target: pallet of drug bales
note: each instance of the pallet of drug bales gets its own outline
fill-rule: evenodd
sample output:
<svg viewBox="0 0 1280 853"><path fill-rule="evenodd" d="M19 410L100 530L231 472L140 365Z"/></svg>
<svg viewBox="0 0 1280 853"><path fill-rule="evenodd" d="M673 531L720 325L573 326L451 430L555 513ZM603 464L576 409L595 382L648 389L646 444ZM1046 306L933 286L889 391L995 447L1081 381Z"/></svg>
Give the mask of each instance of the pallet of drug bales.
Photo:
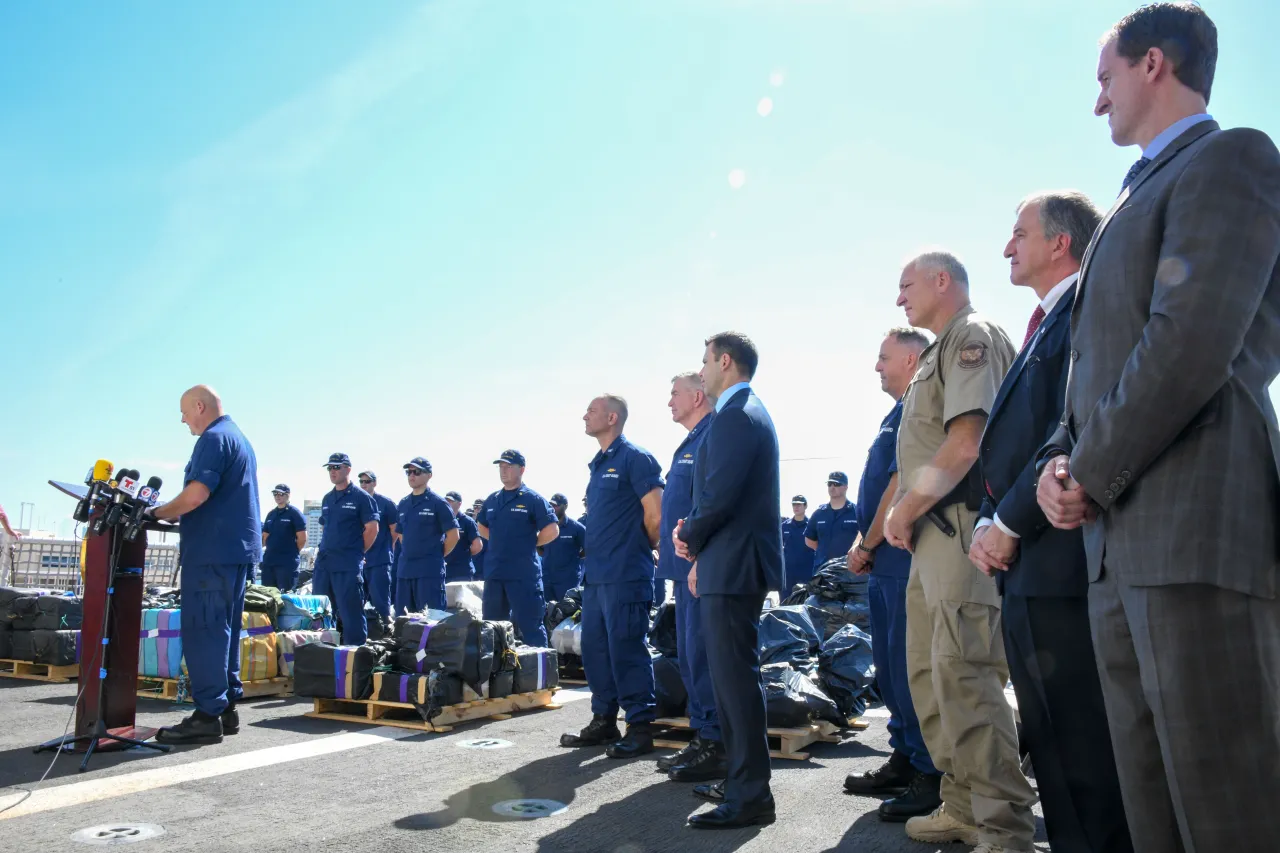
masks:
<svg viewBox="0 0 1280 853"><path fill-rule="evenodd" d="M285 697L293 694L293 679L285 676L256 681L247 681L242 683L244 699L267 697ZM174 702L179 698L179 680L138 675L137 695L141 698L159 699ZM182 700L189 703L193 701L188 693Z"/></svg>
<svg viewBox="0 0 1280 853"><path fill-rule="evenodd" d="M39 681L53 683L67 683L77 678L79 674L79 665L51 665L8 659L0 659L0 676L26 680Z"/></svg>
<svg viewBox="0 0 1280 853"><path fill-rule="evenodd" d="M563 707L552 700L559 688L554 687L534 692L515 694L502 698L477 700L447 706L430 722L423 721L413 704L375 700L357 700L314 698L314 711L303 715L310 718L407 728L427 732L450 732L455 725L482 719L508 720L515 712L537 709L555 710Z"/></svg>
<svg viewBox="0 0 1280 853"><path fill-rule="evenodd" d="M841 743L838 733L842 730L826 720L805 727L787 728L771 728L767 730L771 757L806 761L810 754L802 750L814 743ZM654 746L679 749L687 745L693 736L688 717L674 718L658 718L654 725L665 730L654 741ZM857 718L851 718L846 728L856 730L866 729L869 724Z"/></svg>

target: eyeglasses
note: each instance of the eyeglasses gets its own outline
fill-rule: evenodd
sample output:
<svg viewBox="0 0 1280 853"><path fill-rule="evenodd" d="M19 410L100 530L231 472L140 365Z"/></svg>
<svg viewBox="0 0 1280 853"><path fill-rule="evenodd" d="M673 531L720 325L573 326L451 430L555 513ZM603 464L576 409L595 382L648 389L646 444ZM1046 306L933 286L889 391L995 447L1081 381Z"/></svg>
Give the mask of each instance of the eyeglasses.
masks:
<svg viewBox="0 0 1280 853"><path fill-rule="evenodd" d="M420 469L406 469L406 475L410 477L422 475L426 473Z"/></svg>
<svg viewBox="0 0 1280 853"><path fill-rule="evenodd" d="M367 485L372 484L373 481L369 479L360 479L359 482L362 485Z"/></svg>
<svg viewBox="0 0 1280 853"><path fill-rule="evenodd" d="M335 471L340 470L345 466L339 465L330 465L326 466L329 471Z"/></svg>

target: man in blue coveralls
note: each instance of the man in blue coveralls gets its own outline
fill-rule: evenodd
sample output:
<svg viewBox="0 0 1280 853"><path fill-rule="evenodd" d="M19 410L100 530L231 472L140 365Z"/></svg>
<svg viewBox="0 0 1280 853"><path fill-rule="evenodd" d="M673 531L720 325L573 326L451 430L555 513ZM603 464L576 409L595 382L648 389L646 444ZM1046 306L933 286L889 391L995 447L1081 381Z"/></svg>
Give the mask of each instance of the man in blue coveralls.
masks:
<svg viewBox="0 0 1280 853"><path fill-rule="evenodd" d="M179 402L183 421L198 438L184 474L184 488L174 499L149 511L157 519L181 518L181 547L183 609L180 632L196 711L175 726L160 728L155 740L170 744L205 744L221 742L224 734L237 734L240 722L234 707L243 694L239 674L241 625L245 590L254 564L261 559L261 529L256 460L252 446L230 417L223 413L221 401L211 387L200 385L186 391Z"/></svg>
<svg viewBox="0 0 1280 853"><path fill-rule="evenodd" d="M884 420L870 449L858 493L859 540L848 553L848 566L857 574L870 574L868 585L871 613L872 649L878 688L891 717L888 725L892 755L880 768L856 776L850 773L845 782L846 791L857 795L891 797L879 806L879 817L886 821L903 822L913 816L928 815L943 803L939 795L941 776L932 763L922 735L909 690L906 659L906 589L910 571L911 553L887 544L883 531L883 521L897 491L896 440L902 413L901 399L917 368L919 356L929 342L922 333L908 328L892 329L881 345L876 365L882 389L897 402Z"/></svg>
<svg viewBox="0 0 1280 853"><path fill-rule="evenodd" d="M374 499L350 482L351 465L349 456L344 453L333 453L325 465L334 488L322 499L321 518L322 531L313 578L313 593L330 598L341 624L341 639L345 645L363 645L367 638L367 626L364 614L364 592L361 572L365 554L377 538L379 527L379 514Z"/></svg>
<svg viewBox="0 0 1280 853"><path fill-rule="evenodd" d="M378 534L366 554L363 572L363 588L366 600L371 602L376 613L388 624L392 608L392 569L394 561L393 547L398 519L397 505L392 500L376 492L377 478L373 471L363 471L358 476L358 484L374 501L379 517Z"/></svg>
<svg viewBox="0 0 1280 853"><path fill-rule="evenodd" d="M727 761L702 633L699 604L687 584L691 563L676 555L672 534L677 522L690 514L693 506L693 465L713 417L714 406L706 395L699 372L687 372L673 378L669 405L673 420L689 432L675 451L662 493L658 577L673 581L676 612L677 649L681 675L687 694L687 711L694 737L687 746L675 753L658 759L658 769L667 772L670 779L677 782L708 781L725 778Z"/></svg>
<svg viewBox="0 0 1280 853"><path fill-rule="evenodd" d="M560 492L552 496L550 503L555 513L559 529L558 537L543 548L542 559L544 597L547 602L559 601L566 591L581 586L586 533L584 525L567 517L568 498Z"/></svg>
<svg viewBox="0 0 1280 853"><path fill-rule="evenodd" d="M805 534L806 545L814 550L812 566L807 576L794 580L787 578L787 583L801 583L807 581L824 562L837 557L845 557L858 535L856 506L846 500L849 481L846 472L836 471L830 474L827 483L830 503L822 504L812 516Z"/></svg>
<svg viewBox="0 0 1280 853"><path fill-rule="evenodd" d="M473 517L461 512L462 498L458 492L451 491L445 494L445 502L449 507L457 523L459 534L457 543L446 555L446 582L464 582L472 580L475 573L472 560L473 556L479 553L484 545Z"/></svg>
<svg viewBox="0 0 1280 853"><path fill-rule="evenodd" d="M508 449L496 460L503 489L493 493L485 500L477 520L480 534L487 542L482 613L484 620L512 621L525 645L547 647L541 563L537 549L555 540L560 532L552 509L543 497L522 484L527 461L521 452Z"/></svg>
<svg viewBox="0 0 1280 853"><path fill-rule="evenodd" d="M264 552L261 567L263 584L286 592L295 588L299 569L299 555L307 540L306 531L306 520L300 511L290 503L290 490L287 484L280 483L271 491L277 506L269 512L262 525L262 541Z"/></svg>
<svg viewBox="0 0 1280 853"><path fill-rule="evenodd" d="M804 495L795 495L791 503L793 516L782 521L782 531L784 562L784 578L781 596L785 599L797 584L804 584L813 574L814 553L804 540L809 521L806 515L807 501Z"/></svg>
<svg viewBox="0 0 1280 853"><path fill-rule="evenodd" d="M442 497L427 487L433 473L429 461L420 456L412 459L403 466L412 493L401 499L397 509L402 550L398 570L395 609L397 614L419 612L429 608L443 611L446 607L445 557L459 544L459 529L452 510Z"/></svg>
<svg viewBox="0 0 1280 853"><path fill-rule="evenodd" d="M588 526L581 619L583 664L592 696L593 721L578 734L562 734L561 746L576 747L607 744L606 753L611 758L631 758L653 750L653 722L656 718L655 685L651 658L646 644L654 577L653 549L658 545L663 482L657 459L622 436L628 412L626 400L613 394L594 398L584 416L586 434L598 440L600 449L589 465L588 496L592 523ZM627 732L621 739L616 720L620 705L626 712Z"/></svg>

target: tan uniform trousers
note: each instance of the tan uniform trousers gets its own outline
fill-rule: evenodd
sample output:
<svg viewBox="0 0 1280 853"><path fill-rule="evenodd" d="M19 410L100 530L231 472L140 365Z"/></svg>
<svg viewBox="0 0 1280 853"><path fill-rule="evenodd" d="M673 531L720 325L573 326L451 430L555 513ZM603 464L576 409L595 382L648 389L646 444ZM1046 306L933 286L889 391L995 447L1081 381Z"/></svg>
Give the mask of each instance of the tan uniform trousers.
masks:
<svg viewBox="0 0 1280 853"><path fill-rule="evenodd" d="M974 568L967 555L977 514L958 504L938 510L956 529L956 537L948 537L926 518L917 523L910 577L907 587L907 666L910 692L930 756L943 777L940 792L948 814L978 828L980 839L1016 850L1032 850L1035 794L1021 770L1014 716L1003 691L1009 676L1002 634L1000 600L995 582Z"/></svg>

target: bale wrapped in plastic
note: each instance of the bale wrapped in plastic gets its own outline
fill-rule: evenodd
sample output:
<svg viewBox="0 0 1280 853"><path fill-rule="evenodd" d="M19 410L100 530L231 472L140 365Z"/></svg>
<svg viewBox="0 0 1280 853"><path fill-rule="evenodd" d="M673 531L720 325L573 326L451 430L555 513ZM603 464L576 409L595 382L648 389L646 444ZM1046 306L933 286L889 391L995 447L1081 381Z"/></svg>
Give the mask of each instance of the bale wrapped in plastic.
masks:
<svg viewBox="0 0 1280 853"><path fill-rule="evenodd" d="M398 645L402 644L402 636L406 627L411 624L431 623L433 625L455 614L450 612L431 609L427 609L419 612L403 613L395 617L391 631L389 635Z"/></svg>
<svg viewBox="0 0 1280 853"><path fill-rule="evenodd" d="M871 696L871 690L875 677L871 637L855 625L845 625L823 644L819 657L819 682L827 694L833 699L844 716L862 715Z"/></svg>
<svg viewBox="0 0 1280 853"><path fill-rule="evenodd" d="M762 664L773 663L788 663L798 670L810 675L816 668L816 657L821 645L821 629L815 625L815 615L820 623L823 618L821 611L812 611L803 605L771 608L761 612L758 630L758 642Z"/></svg>
<svg viewBox="0 0 1280 853"><path fill-rule="evenodd" d="M337 646L327 643L310 643L294 648L294 693L303 696L340 699L367 699L372 691L374 655L372 650L364 646Z"/></svg>
<svg viewBox="0 0 1280 853"><path fill-rule="evenodd" d="M385 671L374 672L372 698L386 702L415 703L424 704L428 703L429 693L428 688L429 680L427 676L415 673L411 674Z"/></svg>
<svg viewBox="0 0 1280 853"><path fill-rule="evenodd" d="M502 670L493 672L487 685L487 692L484 697L496 699L509 697L513 692L514 686L514 672L510 670Z"/></svg>
<svg viewBox="0 0 1280 853"><path fill-rule="evenodd" d="M486 623L492 627L494 638L492 672L496 673L504 671L513 672L520 666L515 649L520 645L516 637L516 629L510 621L491 621Z"/></svg>
<svg viewBox="0 0 1280 853"><path fill-rule="evenodd" d="M676 658L678 654L677 639L676 610L674 601L666 601L658 606L649 635L649 644L666 657Z"/></svg>
<svg viewBox="0 0 1280 853"><path fill-rule="evenodd" d="M478 690L483 682L487 681L492 661L492 629L488 631L489 643L489 663L480 682L481 631L477 629L474 641L473 661L468 671L468 640L473 625L480 624L466 611L436 622L418 621L408 617L397 618L397 668L408 673L425 673L437 668L461 675Z"/></svg>
<svg viewBox="0 0 1280 853"><path fill-rule="evenodd" d="M287 593L282 596L282 603L277 623L279 631L316 631L335 628L336 623L331 602L327 596Z"/></svg>
<svg viewBox="0 0 1280 853"><path fill-rule="evenodd" d="M279 674L286 677L293 677L295 656L297 647L311 643L327 643L337 646L340 642L340 633L335 629L326 629L318 631L299 631L277 632L276 637Z"/></svg>
<svg viewBox="0 0 1280 853"><path fill-rule="evenodd" d="M418 677L425 683L426 702L410 701L415 707L422 719L429 722L436 718L447 707L469 700L466 695L467 691L460 676L437 669Z"/></svg>
<svg viewBox="0 0 1280 853"><path fill-rule="evenodd" d="M274 587L253 584L249 584L246 588L243 609L247 612L266 614L273 628L278 625L278 617L283 604L283 600L280 590Z"/></svg>
<svg viewBox="0 0 1280 853"><path fill-rule="evenodd" d="M0 660L9 660L13 659L12 632L7 623L0 623Z"/></svg>
<svg viewBox="0 0 1280 853"><path fill-rule="evenodd" d="M14 630L77 630L81 628L83 617L83 604L79 598L57 595L23 595L12 600L9 605Z"/></svg>
<svg viewBox="0 0 1280 853"><path fill-rule="evenodd" d="M76 630L34 630L30 632L33 646L33 662L55 666L70 666L78 663L78 656L80 632Z"/></svg>
<svg viewBox="0 0 1280 853"><path fill-rule="evenodd" d="M679 661L673 657L667 657L654 649L650 649L655 685L656 712L659 717L681 717L686 714L688 698L687 691L681 676Z"/></svg>
<svg viewBox="0 0 1280 853"><path fill-rule="evenodd" d="M0 623L9 623L17 616L12 611L12 605L15 600L31 593L14 588L5 586L0 586Z"/></svg>
<svg viewBox="0 0 1280 853"><path fill-rule="evenodd" d="M240 636L240 671L239 676L242 681L259 681L278 677L278 652L274 628L267 613L244 611L242 615L242 628Z"/></svg>
<svg viewBox="0 0 1280 853"><path fill-rule="evenodd" d="M767 725L776 728L791 728L804 727L815 721L822 720L842 727L847 724L846 718L842 717L835 703L812 679L785 664L769 664L761 668L765 696Z"/></svg>
<svg viewBox="0 0 1280 853"><path fill-rule="evenodd" d="M581 644L581 625L570 618L562 621L551 634L551 645L562 655L572 655L580 657L582 653Z"/></svg>
<svg viewBox="0 0 1280 853"><path fill-rule="evenodd" d="M11 659L21 661L34 662L35 652L33 641L33 631L15 630L10 632L11 646Z"/></svg>
<svg viewBox="0 0 1280 853"><path fill-rule="evenodd" d="M141 614L139 645L139 674L156 678L177 679L182 675L183 653L181 634L181 611L177 609L144 609Z"/></svg>
<svg viewBox="0 0 1280 853"><path fill-rule="evenodd" d="M514 675L513 693L527 693L551 688L559 685L559 655L554 649L522 646L515 649L518 666Z"/></svg>

